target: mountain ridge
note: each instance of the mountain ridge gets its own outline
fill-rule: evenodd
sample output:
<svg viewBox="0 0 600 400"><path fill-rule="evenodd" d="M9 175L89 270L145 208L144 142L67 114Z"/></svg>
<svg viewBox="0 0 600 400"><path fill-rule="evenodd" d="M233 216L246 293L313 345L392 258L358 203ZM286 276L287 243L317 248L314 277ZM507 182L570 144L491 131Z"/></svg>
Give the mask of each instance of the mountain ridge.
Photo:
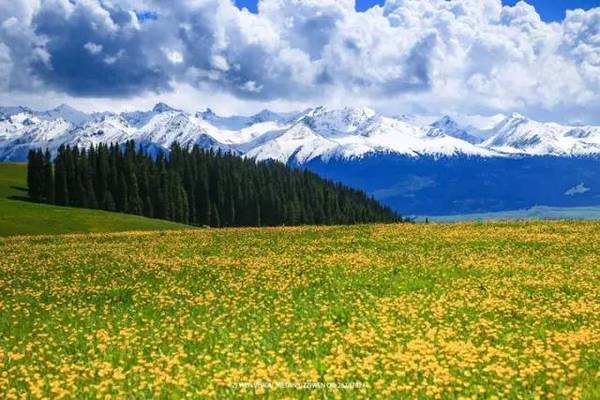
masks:
<svg viewBox="0 0 600 400"><path fill-rule="evenodd" d="M209 109L194 113L182 111L163 103L157 103L151 110L116 113L110 112L85 113L64 104L48 111L36 111L23 106L0 107L0 161L23 161L30 148L47 148L54 154L61 145L85 147L101 143L123 143L132 139L152 152L167 152L172 143L177 142L184 146L198 145L205 148L232 152L259 160L272 159L287 163L303 164L312 160L353 159L380 154L395 154L399 156L416 157L428 156L439 157L470 156L481 157L542 156L600 156L600 126L570 126L532 120L516 112L499 121L495 115L493 128L478 129L460 124L449 116L444 116L428 125L416 123L416 118L402 114L398 117L387 117L367 107L328 108L321 106L298 112L281 113L265 110L250 116L220 116Z"/></svg>

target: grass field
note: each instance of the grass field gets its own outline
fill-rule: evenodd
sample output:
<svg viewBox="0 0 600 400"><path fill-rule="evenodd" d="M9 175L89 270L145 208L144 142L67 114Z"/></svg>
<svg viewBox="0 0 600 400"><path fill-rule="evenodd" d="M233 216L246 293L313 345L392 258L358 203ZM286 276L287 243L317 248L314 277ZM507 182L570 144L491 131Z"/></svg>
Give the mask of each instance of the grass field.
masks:
<svg viewBox="0 0 600 400"><path fill-rule="evenodd" d="M357 226L347 227L206 230L154 233L125 233L0 239L0 398L231 398L252 396L322 398L534 398L600 399L600 223L526 222L485 224Z"/></svg>
<svg viewBox="0 0 600 400"><path fill-rule="evenodd" d="M0 236L20 235L56 234L82 232L107 232L176 229L182 229L186 226L165 221L151 219L124 214L74 208L62 207L40 204L14 199L21 197L26 197L26 180L27 168L25 164L0 163Z"/></svg>

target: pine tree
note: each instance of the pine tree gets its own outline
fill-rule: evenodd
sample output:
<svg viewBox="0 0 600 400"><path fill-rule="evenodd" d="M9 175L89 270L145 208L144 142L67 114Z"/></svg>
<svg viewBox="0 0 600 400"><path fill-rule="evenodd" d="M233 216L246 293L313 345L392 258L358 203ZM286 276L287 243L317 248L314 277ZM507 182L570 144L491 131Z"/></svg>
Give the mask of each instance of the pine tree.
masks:
<svg viewBox="0 0 600 400"><path fill-rule="evenodd" d="M88 181L86 187L86 197L88 206L86 207L90 208L95 209L99 208L99 204L97 199L96 196L93 181L91 175L88 175Z"/></svg>
<svg viewBox="0 0 600 400"><path fill-rule="evenodd" d="M120 212L125 212L129 209L128 202L129 195L128 194L128 189L127 182L124 171L119 173L116 202L116 210Z"/></svg>
<svg viewBox="0 0 600 400"><path fill-rule="evenodd" d="M31 199L59 204L119 211L198 225L221 226L265 226L308 224L343 224L369 222L389 222L402 221L399 216L362 192L322 179L309 171L294 169L277 162L257 162L228 153L201 150L198 146L188 150L174 143L169 158L159 154L155 159L136 147L132 141L121 147L115 144L92 147L86 150L61 146L52 166L49 151L33 150L28 155L28 185Z"/></svg>
<svg viewBox="0 0 600 400"><path fill-rule="evenodd" d="M142 215L143 209L143 205L142 201L140 197L139 188L136 177L135 173L130 173L127 194L128 195L126 212L131 214Z"/></svg>
<svg viewBox="0 0 600 400"><path fill-rule="evenodd" d="M54 176L50 151L46 150L44 157L44 198L47 203L54 204L55 200L55 189Z"/></svg>
<svg viewBox="0 0 600 400"><path fill-rule="evenodd" d="M30 198L35 201L38 202L42 201L45 191L45 187L44 178L45 180L44 161L42 150L30 150L28 154L28 173L27 177L28 193Z"/></svg>
<svg viewBox="0 0 600 400"><path fill-rule="evenodd" d="M109 211L116 211L116 205L112 194L108 191L107 190L103 196L103 199L101 204L101 208L104 210Z"/></svg>
<svg viewBox="0 0 600 400"><path fill-rule="evenodd" d="M95 167L96 171L95 178L96 176L95 189L98 196L98 201L102 208L105 209L102 205L106 202L104 202L104 195L110 191L109 182L109 172L110 166L108 158L108 154L106 146L101 144L98 148L98 156L97 161Z"/></svg>
<svg viewBox="0 0 600 400"><path fill-rule="evenodd" d="M55 204L63 206L66 206L70 204L68 186L66 167L66 150L62 145L59 149L59 154L55 161L54 175L55 173Z"/></svg>
<svg viewBox="0 0 600 400"><path fill-rule="evenodd" d="M221 227L221 220L220 218L218 209L215 203L212 203L211 218L211 226L216 227Z"/></svg>
<svg viewBox="0 0 600 400"><path fill-rule="evenodd" d="M150 196L149 195L145 197L144 202L143 215L149 218L153 218L154 216L154 210Z"/></svg>

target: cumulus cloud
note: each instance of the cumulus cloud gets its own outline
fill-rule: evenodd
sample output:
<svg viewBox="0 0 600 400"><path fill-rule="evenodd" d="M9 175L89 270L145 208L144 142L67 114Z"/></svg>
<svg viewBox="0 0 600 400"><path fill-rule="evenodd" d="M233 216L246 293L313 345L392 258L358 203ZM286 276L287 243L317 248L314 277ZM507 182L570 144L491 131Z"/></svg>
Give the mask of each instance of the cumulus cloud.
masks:
<svg viewBox="0 0 600 400"><path fill-rule="evenodd" d="M92 42L87 42L84 46L85 49L93 55L98 54L102 52L103 46Z"/></svg>
<svg viewBox="0 0 600 400"><path fill-rule="evenodd" d="M155 37L150 26L142 30L135 13L117 6L95 0L83 0L72 2L65 0L43 0L32 21L32 28L36 35L45 39L45 49L49 56L49 64L33 63L33 72L51 87L75 95L84 96L89 95L112 96L133 95L144 90L169 90L171 75L168 68L170 64L164 54L155 50Z"/></svg>
<svg viewBox="0 0 600 400"><path fill-rule="evenodd" d="M236 8L231 0L122 0L16 0L0 10L0 87L13 91L51 90L73 96L119 98L151 92L159 94L172 93L174 86L189 85L203 91L226 93L250 101L297 101L310 104L343 100L375 104L389 112L416 111L433 114L450 113L490 114L515 111L540 115L562 115L600 123L600 9L570 11L562 23L545 23L533 7L522 1L509 8L497 0L386 0L384 7L375 7L365 12L355 12L353 0L260 0L257 14Z"/></svg>

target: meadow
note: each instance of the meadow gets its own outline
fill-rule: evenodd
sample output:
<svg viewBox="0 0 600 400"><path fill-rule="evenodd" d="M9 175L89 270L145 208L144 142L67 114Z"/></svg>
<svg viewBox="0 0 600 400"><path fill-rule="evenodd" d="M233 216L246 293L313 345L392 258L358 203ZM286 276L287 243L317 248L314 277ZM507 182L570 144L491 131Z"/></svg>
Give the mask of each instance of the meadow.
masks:
<svg viewBox="0 0 600 400"><path fill-rule="evenodd" d="M27 164L0 163L0 236L52 234L99 232L116 232L120 231L182 229L187 226L171 222L146 218L132 215L80 208L60 207L32 202L27 199Z"/></svg>
<svg viewBox="0 0 600 400"><path fill-rule="evenodd" d="M0 398L95 398L253 398L259 394L268 398L529 399L600 399L600 224L589 222L523 222L443 225L389 225L172 231L0 238Z"/></svg>

